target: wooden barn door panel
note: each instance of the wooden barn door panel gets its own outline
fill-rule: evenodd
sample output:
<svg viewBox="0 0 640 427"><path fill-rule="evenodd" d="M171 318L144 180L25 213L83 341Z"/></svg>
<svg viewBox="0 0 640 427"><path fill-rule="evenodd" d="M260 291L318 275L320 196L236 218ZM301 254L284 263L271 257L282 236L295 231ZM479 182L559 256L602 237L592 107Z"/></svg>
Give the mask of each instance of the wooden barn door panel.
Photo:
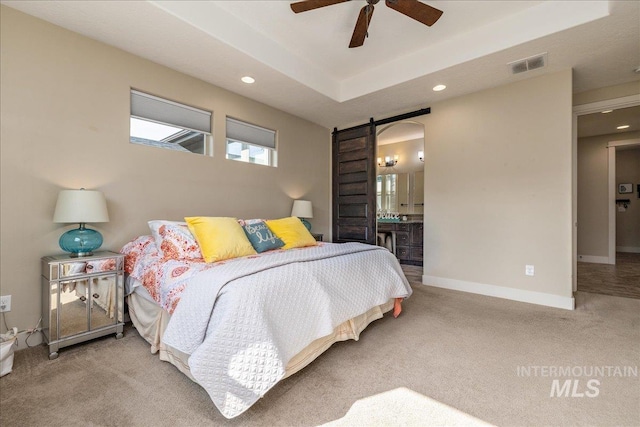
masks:
<svg viewBox="0 0 640 427"><path fill-rule="evenodd" d="M359 242L371 244L375 244L376 235L375 154L375 126L372 122L366 125L341 131L334 130L332 151L333 163L333 242Z"/></svg>

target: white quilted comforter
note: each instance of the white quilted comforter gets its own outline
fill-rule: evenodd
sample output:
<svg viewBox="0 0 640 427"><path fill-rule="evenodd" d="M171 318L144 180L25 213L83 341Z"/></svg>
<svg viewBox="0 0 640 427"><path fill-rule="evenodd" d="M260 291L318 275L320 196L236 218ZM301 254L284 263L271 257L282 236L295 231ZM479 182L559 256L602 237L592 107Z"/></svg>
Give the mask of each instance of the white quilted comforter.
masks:
<svg viewBox="0 0 640 427"><path fill-rule="evenodd" d="M269 256L236 261L198 274L183 293L180 303L173 314L163 338L164 343L190 355L189 364L192 375L209 394L213 402L225 417L232 418L244 412L284 377L287 362L314 340L330 334L337 325L393 298L409 296L412 291L395 257L384 248L356 243L326 244L315 247L277 252Z"/></svg>

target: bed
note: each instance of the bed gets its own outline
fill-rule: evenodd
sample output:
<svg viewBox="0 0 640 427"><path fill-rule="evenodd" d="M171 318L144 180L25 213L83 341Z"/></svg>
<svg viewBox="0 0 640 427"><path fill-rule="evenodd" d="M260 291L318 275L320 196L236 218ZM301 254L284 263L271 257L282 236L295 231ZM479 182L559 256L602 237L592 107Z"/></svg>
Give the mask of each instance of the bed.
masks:
<svg viewBox="0 0 640 427"><path fill-rule="evenodd" d="M271 250L214 262L204 262L193 245L183 223L173 223L181 235L180 250L168 243L167 232L160 237L158 226L152 235L138 237L123 247L121 252L126 255L125 265L129 315L138 332L151 346L152 353L159 353L160 359L171 363L206 390L219 411L227 418L234 418L248 409L278 382L302 369L337 341L358 340L361 332L372 322L392 310L399 315L401 300L411 295L411 289L395 257L384 248L356 243L338 244L319 242L312 246ZM193 257L185 256L190 249Z"/></svg>

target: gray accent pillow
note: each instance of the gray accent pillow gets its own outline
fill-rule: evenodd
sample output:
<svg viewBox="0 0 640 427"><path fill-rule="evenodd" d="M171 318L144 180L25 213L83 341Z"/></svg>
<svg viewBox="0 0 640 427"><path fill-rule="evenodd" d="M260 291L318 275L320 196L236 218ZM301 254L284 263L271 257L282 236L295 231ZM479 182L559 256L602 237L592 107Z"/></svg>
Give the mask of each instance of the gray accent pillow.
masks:
<svg viewBox="0 0 640 427"><path fill-rule="evenodd" d="M244 225L243 227L244 231L256 252L261 253L266 251L281 248L285 243L273 233L268 227L264 221L260 221L253 223Z"/></svg>

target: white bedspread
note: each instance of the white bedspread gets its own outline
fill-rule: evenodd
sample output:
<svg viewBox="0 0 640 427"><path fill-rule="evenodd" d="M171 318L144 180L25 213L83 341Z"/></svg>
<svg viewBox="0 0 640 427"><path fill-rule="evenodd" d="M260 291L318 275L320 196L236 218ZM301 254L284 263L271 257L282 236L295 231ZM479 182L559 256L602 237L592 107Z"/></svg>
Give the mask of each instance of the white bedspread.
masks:
<svg viewBox="0 0 640 427"><path fill-rule="evenodd" d="M395 257L384 248L356 243L326 244L315 247L279 252L269 256L236 261L201 273L195 277L184 292L163 337L165 343L189 355L189 364L192 375L209 394L213 402L225 417L232 418L241 414L257 401L285 375L285 368L289 360L314 340L330 334L337 325L393 298L409 296L412 291Z"/></svg>

